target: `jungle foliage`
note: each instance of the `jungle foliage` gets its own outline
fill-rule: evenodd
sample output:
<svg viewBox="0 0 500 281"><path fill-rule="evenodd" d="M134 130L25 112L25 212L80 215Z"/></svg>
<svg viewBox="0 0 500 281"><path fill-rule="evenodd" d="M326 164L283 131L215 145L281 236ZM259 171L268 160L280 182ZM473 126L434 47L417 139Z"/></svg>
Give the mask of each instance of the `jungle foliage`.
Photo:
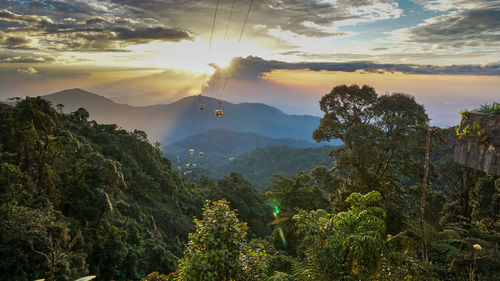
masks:
<svg viewBox="0 0 500 281"><path fill-rule="evenodd" d="M88 114L83 108L69 114L57 113L48 102L38 98L27 98L12 106L0 105L0 215L3 219L0 223L0 271L4 280L70 280L89 274L96 274L99 280L251 280L286 280L290 281L331 280L500 280L500 177L459 166L453 162L451 156L457 138L453 129L432 128L430 166L424 222L425 238L428 246L429 262L423 261L419 227L420 206L428 119L423 106L406 94L378 95L372 87L339 85L321 99L320 106L325 114L313 136L316 141L339 139L345 144L329 153L336 158L333 168L321 166L289 176L273 175L271 189L264 194L257 191L241 175L234 173L220 180L203 177L195 184L182 180L167 158L162 158L158 147L150 144L142 131L127 132L113 125L104 125L88 120Z"/></svg>
<svg viewBox="0 0 500 281"><path fill-rule="evenodd" d="M57 113L48 101L38 98L28 98L18 101L15 106L0 104L0 225L0 280L33 280L41 278L48 280L71 280L90 274L97 275L100 280L135 280L155 271L166 273L176 270L178 260L182 255L188 234L193 228L191 222L193 216L199 216L205 200L227 198L233 200L232 207L242 209L241 213L250 223L253 237L267 235L270 231L265 215L270 216L264 197L260 195L242 178L235 174L221 180L210 182L210 188L205 188L183 181L167 159L162 157L158 147L150 144L145 133L141 131L128 132L113 125L100 124L88 120L89 114L84 108L68 114Z"/></svg>

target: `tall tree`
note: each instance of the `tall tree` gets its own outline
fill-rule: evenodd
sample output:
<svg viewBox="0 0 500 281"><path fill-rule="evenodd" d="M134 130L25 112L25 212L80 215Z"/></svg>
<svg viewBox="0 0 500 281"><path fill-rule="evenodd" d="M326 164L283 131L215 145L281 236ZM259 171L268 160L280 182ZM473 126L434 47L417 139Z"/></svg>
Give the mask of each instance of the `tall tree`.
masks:
<svg viewBox="0 0 500 281"><path fill-rule="evenodd" d="M183 257L179 262L179 270L178 279L182 281L193 280L216 280L227 281L260 280L266 269L265 256L265 251L261 248L254 250L250 249L246 242L246 235L247 227L246 223L239 221L235 212L230 210L228 201L220 200L212 203L208 200L203 210L203 219L199 220L195 219L195 231L189 234L189 241Z"/></svg>
<svg viewBox="0 0 500 281"><path fill-rule="evenodd" d="M405 189L414 184L421 181L422 175L421 163L423 159L423 149L425 141L425 133L419 129L428 119L423 106L415 102L412 96L399 93L378 96L371 87L354 85L349 86L339 85L321 99L320 104L321 108L325 113L318 128L313 132L313 137L317 142L337 138L343 141L344 148L331 152L336 155L336 161L333 170L336 179L328 181L338 186L326 188L334 193L333 199L334 209L340 211L346 208L344 201L350 193L357 192L366 193L374 189L381 193L386 204L388 233L397 233L404 228L404 214L400 211L407 209L403 195Z"/></svg>

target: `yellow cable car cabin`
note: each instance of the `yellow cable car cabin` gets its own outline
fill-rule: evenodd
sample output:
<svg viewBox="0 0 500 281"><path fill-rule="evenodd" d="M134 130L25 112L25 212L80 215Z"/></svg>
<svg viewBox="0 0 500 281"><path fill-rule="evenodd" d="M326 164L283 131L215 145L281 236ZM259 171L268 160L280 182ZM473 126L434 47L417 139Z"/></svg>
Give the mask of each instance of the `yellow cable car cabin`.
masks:
<svg viewBox="0 0 500 281"><path fill-rule="evenodd" d="M193 149L189 149L189 154L192 155L194 154L195 150Z"/></svg>
<svg viewBox="0 0 500 281"><path fill-rule="evenodd" d="M215 110L215 116L218 118L222 118L223 116L222 106L222 102L220 101L218 101L218 105L219 105L218 109Z"/></svg>

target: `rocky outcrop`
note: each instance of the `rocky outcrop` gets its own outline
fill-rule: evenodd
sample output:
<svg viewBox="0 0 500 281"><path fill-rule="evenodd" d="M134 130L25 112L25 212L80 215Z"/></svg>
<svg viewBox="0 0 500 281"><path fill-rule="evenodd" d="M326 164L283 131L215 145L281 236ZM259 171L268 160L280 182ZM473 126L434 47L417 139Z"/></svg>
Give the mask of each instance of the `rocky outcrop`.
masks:
<svg viewBox="0 0 500 281"><path fill-rule="evenodd" d="M464 114L465 115L460 124L459 132L463 132L465 127L469 126L467 133L460 137L454 151L454 161L460 164L474 169L497 175L500 175L500 115L494 115L469 112ZM478 134L478 130L472 130L473 125L476 120L479 124L479 128L484 131Z"/></svg>

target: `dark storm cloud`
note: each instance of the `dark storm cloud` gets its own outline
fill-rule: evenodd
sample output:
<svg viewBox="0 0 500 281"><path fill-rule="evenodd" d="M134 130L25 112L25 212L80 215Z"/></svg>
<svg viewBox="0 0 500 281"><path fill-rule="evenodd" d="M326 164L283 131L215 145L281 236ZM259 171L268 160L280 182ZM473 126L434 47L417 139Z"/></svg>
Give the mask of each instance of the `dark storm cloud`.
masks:
<svg viewBox="0 0 500 281"><path fill-rule="evenodd" d="M479 47L500 45L500 1L491 1L489 2L483 2L472 9L459 11L437 17L428 22L408 30L409 34L409 40L413 42L422 43L438 44L446 46L457 47Z"/></svg>
<svg viewBox="0 0 500 281"><path fill-rule="evenodd" d="M268 73L274 70L300 70L323 71L335 71L350 72L361 71L369 73L400 72L407 74L435 74L458 75L500 75L500 63L484 65L459 65L443 66L427 65L405 64L379 64L371 62L353 62L341 63L319 62L309 62L291 63L274 60L265 60L261 58L250 56L246 58L238 58L233 60L231 66L233 78L245 80L251 80L260 79L264 73Z"/></svg>
<svg viewBox="0 0 500 281"><path fill-rule="evenodd" d="M34 49L28 45L31 41L31 39L23 37L24 36L16 36L18 35L11 36L4 33L2 34L0 31L0 47L4 47L10 49Z"/></svg>
<svg viewBox="0 0 500 281"><path fill-rule="evenodd" d="M186 31L173 29L166 29L162 27L155 27L153 28L146 28L133 30L124 28L115 29L114 31L118 33L119 40L125 40L136 41L153 40L174 41L178 42L178 41L186 39L190 39L190 35Z"/></svg>
<svg viewBox="0 0 500 281"><path fill-rule="evenodd" d="M42 11L31 11L34 13L47 11L48 15L20 14L0 7L0 48L11 49L25 49L87 51L111 51L115 52L123 51L124 46L131 44L147 43L154 40L176 42L183 40L192 40L192 33L179 28L171 28L153 19L138 20L100 11L98 5L93 7L85 6L88 10L86 15L79 13L80 8L84 11L81 1L67 2L68 4L55 1L57 9L50 9L46 11L41 6L35 6ZM13 6L26 11L26 5L18 4ZM75 7L75 12L65 14L71 7ZM99 7L103 10L112 9L109 7ZM32 39L37 39L35 45Z"/></svg>

